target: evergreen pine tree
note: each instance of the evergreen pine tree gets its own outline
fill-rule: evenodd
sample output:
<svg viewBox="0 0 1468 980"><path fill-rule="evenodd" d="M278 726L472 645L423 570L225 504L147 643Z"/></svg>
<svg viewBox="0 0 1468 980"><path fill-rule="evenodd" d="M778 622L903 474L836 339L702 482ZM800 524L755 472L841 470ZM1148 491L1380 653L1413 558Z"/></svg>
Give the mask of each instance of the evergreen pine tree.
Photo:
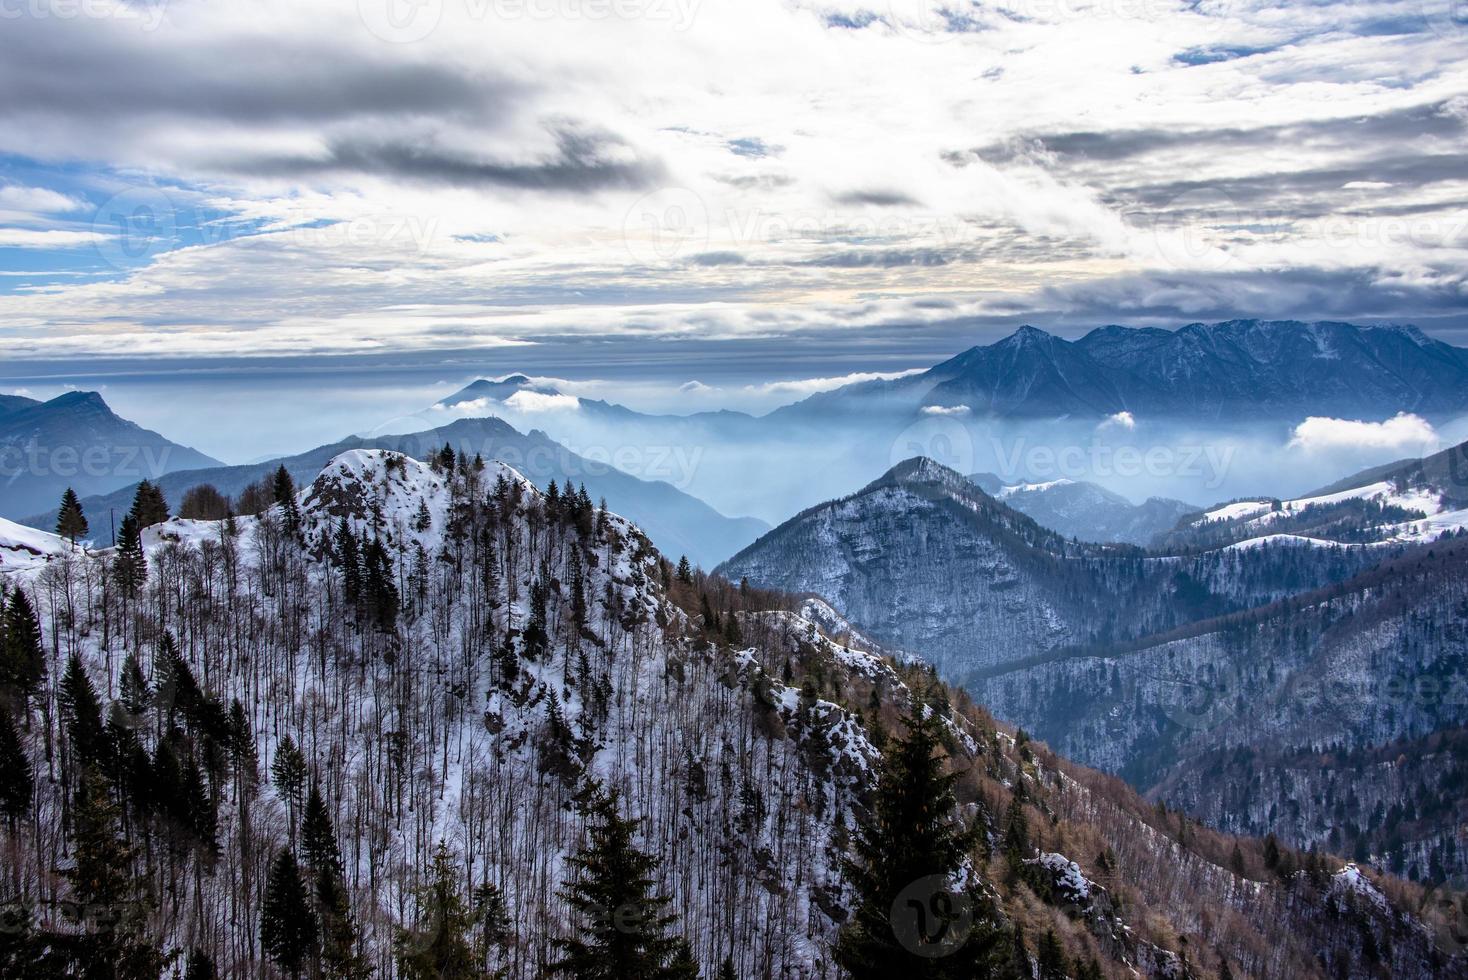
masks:
<svg viewBox="0 0 1468 980"><path fill-rule="evenodd" d="M547 629L547 591L541 579L532 582L530 597L530 615L522 633L522 649L526 658L533 661L542 659L548 650L549 640Z"/></svg>
<svg viewBox="0 0 1468 980"><path fill-rule="evenodd" d="M287 529L293 533L299 528L300 516L296 495L296 490L293 477L282 463L272 476L271 489L273 502L281 508L281 513Z"/></svg>
<svg viewBox="0 0 1468 980"><path fill-rule="evenodd" d="M677 918L667 910L668 898L653 891L656 861L634 845L635 822L620 817L616 793L608 795L593 785L578 799L589 818L588 841L569 861L574 873L562 896L576 916L576 935L556 942L564 957L551 966L552 973L584 980L672 980L683 975L674 971L674 964L681 943L667 932Z"/></svg>
<svg viewBox="0 0 1468 980"><path fill-rule="evenodd" d="M477 980L485 976L476 961L470 938L473 916L459 890L447 844L440 842L436 848L427 883L416 890L418 924L416 930L400 932L396 940L398 968L404 980Z"/></svg>
<svg viewBox="0 0 1468 980"><path fill-rule="evenodd" d="M362 593L362 577L361 556L356 536L352 531L345 517L341 517L336 534L334 557L342 576L343 597L349 605L356 606L360 601Z"/></svg>
<svg viewBox="0 0 1468 980"><path fill-rule="evenodd" d="M261 947L283 972L293 978L299 978L313 956L317 940L317 923L308 899L295 857L288 848L282 848L271 866L260 921Z"/></svg>
<svg viewBox="0 0 1468 980"><path fill-rule="evenodd" d="M64 492L59 510L56 533L66 538L74 545L78 539L84 537L90 530L79 500L73 489L69 486Z"/></svg>
<svg viewBox="0 0 1468 980"><path fill-rule="evenodd" d="M717 980L738 980L735 970L734 962L732 957L726 957L723 961L717 975Z"/></svg>
<svg viewBox="0 0 1468 980"><path fill-rule="evenodd" d="M935 921L953 902L928 901L921 895L918 923L913 935L896 936L891 916L901 894L916 882L950 880L961 870L974 835L958 822L953 787L959 775L945 772L942 745L943 726L937 714L917 706L906 720L906 734L891 745L884 759L870 814L862 821L855 839L856 860L848 862L845 870L858 895L854 915L838 936L836 959L857 980L895 977L951 977L972 975L976 959L986 954L989 944L982 935L968 940L954 956L924 957L909 951L912 944L931 945L950 940L947 922Z"/></svg>
<svg viewBox="0 0 1468 980"><path fill-rule="evenodd" d="M340 850L331 818L317 784L313 781L308 795L301 827L301 848L314 883L315 906L319 922L323 969L326 976L335 980L347 980L368 975L368 968L358 948L358 933L351 911Z"/></svg>
<svg viewBox="0 0 1468 980"><path fill-rule="evenodd" d="M139 530L167 521L169 517L169 508L161 489L147 479L138 484L128 516L134 520Z"/></svg>
<svg viewBox="0 0 1468 980"><path fill-rule="evenodd" d="M297 816L301 807L307 772L306 758L288 733L281 738L271 765L271 773L274 784L287 806L291 839L295 839Z"/></svg>
<svg viewBox="0 0 1468 980"><path fill-rule="evenodd" d="M8 711L0 706L0 813L13 827L29 808L34 793L34 779L32 767L20 736Z"/></svg>
<svg viewBox="0 0 1468 980"><path fill-rule="evenodd" d="M132 873L136 850L118 836L116 815L100 776L90 769L82 774L72 817L72 866L64 872L76 905L87 917L81 935L67 945L72 963L67 975L92 980L158 980L168 960L159 943L147 934L147 919L151 906L142 883Z"/></svg>
<svg viewBox="0 0 1468 980"><path fill-rule="evenodd" d="M130 597L135 596L146 579L147 567L141 541L142 526L134 515L130 513L121 520L118 535L114 568L121 588L124 594Z"/></svg>
<svg viewBox="0 0 1468 980"><path fill-rule="evenodd" d="M24 714L30 700L36 699L46 675L45 658L39 621L24 589L17 588L11 592L4 616L3 631L4 642L0 649L0 693L13 702L17 711Z"/></svg>
<svg viewBox="0 0 1468 980"><path fill-rule="evenodd" d="M202 950L196 947L190 951L187 958L185 971L183 980L216 980L217 975L212 959Z"/></svg>
<svg viewBox="0 0 1468 980"><path fill-rule="evenodd" d="M72 748L74 772L90 766L101 769L105 762L107 743L103 725L100 702L90 679L76 654L71 655L57 695Z"/></svg>
<svg viewBox="0 0 1468 980"><path fill-rule="evenodd" d="M1037 956L1040 980L1068 980L1068 960L1053 929L1047 929L1038 945Z"/></svg>
<svg viewBox="0 0 1468 980"><path fill-rule="evenodd" d="M504 894L494 883L486 881L474 889L473 900L474 916L479 925L478 955L481 960L485 960L504 947L511 937L511 924Z"/></svg>

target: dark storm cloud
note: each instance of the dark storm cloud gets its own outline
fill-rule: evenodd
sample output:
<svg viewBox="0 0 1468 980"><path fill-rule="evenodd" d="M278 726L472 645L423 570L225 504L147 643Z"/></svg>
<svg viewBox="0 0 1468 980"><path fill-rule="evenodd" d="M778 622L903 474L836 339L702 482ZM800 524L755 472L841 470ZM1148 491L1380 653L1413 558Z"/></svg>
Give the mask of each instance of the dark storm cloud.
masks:
<svg viewBox="0 0 1468 980"><path fill-rule="evenodd" d="M867 205L880 207L911 206L920 204L915 198L901 191L889 189L867 189L832 194L832 200L837 204L851 206Z"/></svg>
<svg viewBox="0 0 1468 980"><path fill-rule="evenodd" d="M926 248L912 249L880 249L852 250L833 252L793 264L804 266L832 268L891 268L915 266L944 266L961 257L960 252Z"/></svg>
<svg viewBox="0 0 1468 980"><path fill-rule="evenodd" d="M1435 102L1364 117L1312 120L1306 122L1248 128L1236 127L1191 130L1183 129L1148 129L1030 133L1011 140L944 154L945 161L960 167L977 158L997 165L1031 157L1038 150L1056 156L1062 165L1092 161L1122 161L1176 148L1244 151L1291 146L1350 148L1376 145L1411 144L1434 138L1446 140L1461 139L1468 130L1465 120L1443 103Z"/></svg>
<svg viewBox="0 0 1468 980"><path fill-rule="evenodd" d="M714 251L693 255L689 260L695 265L709 267L736 265L742 265L746 263L746 259L742 254L731 251Z"/></svg>
<svg viewBox="0 0 1468 980"><path fill-rule="evenodd" d="M494 185L519 189L571 193L588 193L611 188L639 188L648 186L664 174L663 166L655 160L625 159L624 144L613 136L561 129L555 134L557 149L553 156L529 163L487 160L420 141L344 139L333 141L325 157L265 157L220 163L248 174L299 177L317 174L360 174L458 186Z"/></svg>
<svg viewBox="0 0 1468 980"><path fill-rule="evenodd" d="M1112 319L1128 323L1147 322L1181 323L1196 320L1225 320L1247 310L1249 316L1308 319L1333 318L1356 321L1377 319L1462 321L1465 317L1465 298L1468 294L1468 273L1447 274L1430 283L1406 281L1374 269L1329 269L1302 267L1288 270L1193 272L1127 274L1090 282L1051 287L997 304L996 311L1035 316L1059 313L1072 320Z"/></svg>
<svg viewBox="0 0 1468 980"><path fill-rule="evenodd" d="M1171 181L1152 185L1118 188L1108 196L1109 200L1148 207L1165 207L1180 198L1200 193L1239 206L1259 206L1287 211L1291 217L1306 218L1341 213L1339 193L1344 184L1351 182L1380 182L1411 188L1422 188L1436 183L1464 181L1468 176L1468 153L1430 155L1408 154L1372 160L1348 166L1262 174L1229 179ZM1375 210L1356 208L1352 213L1378 214ZM1298 199L1318 196L1313 205Z"/></svg>
<svg viewBox="0 0 1468 980"><path fill-rule="evenodd" d="M203 41L189 47L149 45L147 33L109 31L87 23L40 19L6 21L7 42L0 47L0 118L28 115L95 120L103 125L136 117L173 117L243 124L302 121L323 122L401 115L453 115L481 119L502 118L513 101L527 94L527 86L487 71L473 75L436 65L374 59L350 47L282 36L269 46L241 41Z"/></svg>
<svg viewBox="0 0 1468 980"><path fill-rule="evenodd" d="M715 181L743 190L770 190L790 186L795 183L794 178L783 174L756 174L752 175L712 175Z"/></svg>

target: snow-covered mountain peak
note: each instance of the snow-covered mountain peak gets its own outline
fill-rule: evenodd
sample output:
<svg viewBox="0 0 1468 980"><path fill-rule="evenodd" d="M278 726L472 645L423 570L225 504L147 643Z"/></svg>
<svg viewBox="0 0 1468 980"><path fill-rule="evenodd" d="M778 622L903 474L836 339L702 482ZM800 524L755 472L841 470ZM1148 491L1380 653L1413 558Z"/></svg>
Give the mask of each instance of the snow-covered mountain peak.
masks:
<svg viewBox="0 0 1468 980"><path fill-rule="evenodd" d="M959 473L926 456L917 456L899 462L883 475L863 489L862 494L878 488L901 486L907 487L928 486L937 486L962 496L982 495L981 491Z"/></svg>

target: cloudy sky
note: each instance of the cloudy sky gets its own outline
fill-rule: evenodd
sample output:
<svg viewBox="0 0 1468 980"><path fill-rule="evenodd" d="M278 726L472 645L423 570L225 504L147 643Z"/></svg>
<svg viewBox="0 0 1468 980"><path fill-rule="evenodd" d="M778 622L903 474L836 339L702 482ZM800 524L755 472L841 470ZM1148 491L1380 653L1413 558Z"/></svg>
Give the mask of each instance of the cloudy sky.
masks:
<svg viewBox="0 0 1468 980"><path fill-rule="evenodd" d="M1248 0L801 0L129 0L0 0L0 327L11 377L82 369L102 359L352 355L435 369L456 359L586 376L614 362L665 363L670 377L706 382L718 372L810 375L907 368L1032 323L1067 334L1104 322L1168 325L1241 316L1403 321L1468 344L1468 16L1459 0L1285 4ZM686 366L692 351L716 351L721 365Z"/></svg>

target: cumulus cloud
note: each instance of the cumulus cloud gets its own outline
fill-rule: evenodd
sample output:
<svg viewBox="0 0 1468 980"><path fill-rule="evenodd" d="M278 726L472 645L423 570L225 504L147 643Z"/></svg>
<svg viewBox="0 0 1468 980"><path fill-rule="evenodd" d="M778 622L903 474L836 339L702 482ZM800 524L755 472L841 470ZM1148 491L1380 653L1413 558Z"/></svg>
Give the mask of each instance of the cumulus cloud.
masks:
<svg viewBox="0 0 1468 980"><path fill-rule="evenodd" d="M1391 419L1381 422L1372 422L1324 417L1310 417L1294 428L1290 446L1310 452L1324 452L1346 450L1390 451L1416 455L1428 453L1438 445L1437 432L1428 421L1414 414L1400 413Z"/></svg>
<svg viewBox="0 0 1468 980"><path fill-rule="evenodd" d="M1136 426L1136 420L1132 412L1123 410L1109 416L1099 424L1098 429L1103 430L1116 428L1128 430L1133 430Z"/></svg>
<svg viewBox="0 0 1468 980"><path fill-rule="evenodd" d="M961 404L953 406L942 406L932 405L922 407L921 414L931 416L966 416L972 411L968 405Z"/></svg>
<svg viewBox="0 0 1468 980"><path fill-rule="evenodd" d="M67 195L45 188L11 184L0 186L0 208L39 213L64 213L78 210L85 207L85 203Z"/></svg>
<svg viewBox="0 0 1468 980"><path fill-rule="evenodd" d="M580 400L576 396L563 394L550 394L526 390L522 390L514 393L503 402L505 406L523 414L530 414L547 412L576 411L580 406Z"/></svg>
<svg viewBox="0 0 1468 980"><path fill-rule="evenodd" d="M39 230L12 228L0 228L0 247L38 249L73 248L97 244L107 241L107 236L98 233L61 230Z"/></svg>

